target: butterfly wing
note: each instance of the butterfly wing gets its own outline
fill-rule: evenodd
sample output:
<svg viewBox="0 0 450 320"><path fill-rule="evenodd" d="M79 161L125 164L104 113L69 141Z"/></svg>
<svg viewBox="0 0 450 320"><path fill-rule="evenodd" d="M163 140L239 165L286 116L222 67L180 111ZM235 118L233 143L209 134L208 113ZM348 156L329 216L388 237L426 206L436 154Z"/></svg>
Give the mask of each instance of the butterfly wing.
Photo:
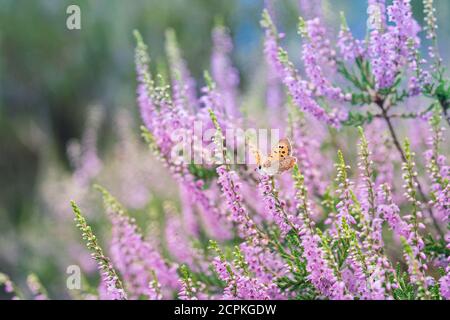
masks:
<svg viewBox="0 0 450 320"><path fill-rule="evenodd" d="M296 158L291 156L292 150L291 144L288 138L283 138L278 142L277 146L272 149L268 157L263 157L259 151L254 145L250 145L250 149L255 159L259 169L263 173L271 176L276 174L282 173L290 169L294 166L296 162Z"/></svg>
<svg viewBox="0 0 450 320"><path fill-rule="evenodd" d="M286 138L282 138L278 143L276 147L272 150L270 155L269 157L276 160L282 160L286 158L291 155L292 150L290 141Z"/></svg>
<svg viewBox="0 0 450 320"><path fill-rule="evenodd" d="M271 176L275 175L280 172L280 162L275 160L266 160L263 164L261 168L260 167L260 172L261 172L266 175Z"/></svg>
<svg viewBox="0 0 450 320"><path fill-rule="evenodd" d="M278 174L288 170L292 169L295 165L297 161L297 158L291 156L287 156L287 157L281 160L279 164Z"/></svg>

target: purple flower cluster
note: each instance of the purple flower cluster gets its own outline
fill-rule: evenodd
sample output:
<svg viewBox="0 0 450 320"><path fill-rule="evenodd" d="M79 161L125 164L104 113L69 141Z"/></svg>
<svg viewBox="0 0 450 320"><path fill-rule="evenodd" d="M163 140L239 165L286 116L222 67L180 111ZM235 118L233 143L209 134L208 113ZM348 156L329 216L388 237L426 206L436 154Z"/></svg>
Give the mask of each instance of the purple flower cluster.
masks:
<svg viewBox="0 0 450 320"><path fill-rule="evenodd" d="M219 278L226 283L222 299L231 300L229 299L250 300L261 300L278 299L282 298L280 292L275 283L272 281L265 283L258 279L259 278L250 277L247 272L241 268L232 265L223 259L225 258L218 256L213 259L212 263Z"/></svg>
<svg viewBox="0 0 450 320"><path fill-rule="evenodd" d="M338 300L351 298L351 296L346 292L345 283L337 278L333 271L328 265L325 253L319 245L321 240L319 236L306 232L302 237L302 246L304 251L305 259L307 263L307 270L309 273L308 278L323 295L328 298Z"/></svg>
<svg viewBox="0 0 450 320"><path fill-rule="evenodd" d="M400 236L407 238L410 232L408 224L401 218L400 213L400 209L392 200L390 188L388 185L381 185L378 190L377 199L378 204L377 209L378 214L387 222L389 226L393 231L395 235Z"/></svg>
<svg viewBox="0 0 450 320"><path fill-rule="evenodd" d="M180 217L176 213L174 208L167 203L165 206L166 221L165 226L165 236L167 247L172 257L174 257L177 262L186 264L188 266L194 271L204 272L208 268L203 264L201 254L193 246L189 238L184 229L184 226Z"/></svg>
<svg viewBox="0 0 450 320"><path fill-rule="evenodd" d="M137 298L142 295L148 295L149 289L149 284L153 277L152 271L161 284L168 288L176 288L178 279L176 273L176 266L171 266L166 263L159 252L152 247L152 245L144 240L135 223L135 221L126 214L118 203L103 189L105 206L109 213L112 224L111 255L113 263L121 273L124 280L131 298Z"/></svg>
<svg viewBox="0 0 450 320"><path fill-rule="evenodd" d="M349 61L349 62L353 61L357 58L364 57L365 53L365 49L361 40L354 38L351 32L346 23L342 23L341 27L336 45L339 50L340 55L344 61Z"/></svg>
<svg viewBox="0 0 450 320"><path fill-rule="evenodd" d="M286 87L289 94L296 105L306 112L311 114L316 118L327 123L328 124L337 127L340 125L340 120L339 115L335 109L328 113L313 99L313 93L307 81L301 79L299 73L288 59L287 54L281 47L277 46L277 54L275 57L275 46L274 41L276 41L278 34L267 11L265 11L263 17L262 25L266 30L266 37L268 38L265 42L266 52L266 56L273 60L271 65L275 66L280 78Z"/></svg>
<svg viewBox="0 0 450 320"><path fill-rule="evenodd" d="M262 176L259 184L259 188L265 205L265 209L268 213L270 217L277 225L280 229L282 238L290 231L292 227L295 223L294 217L286 212L285 203L279 199L276 194L275 185L273 180L269 176L266 175Z"/></svg>
<svg viewBox="0 0 450 320"><path fill-rule="evenodd" d="M263 12L264 50L266 68L264 92L258 96L269 104L260 116L243 104L239 90L239 75L231 60L233 44L225 26L215 26L212 36L211 76L205 71L205 84L197 97L196 86L172 31L167 32L166 51L169 69L168 76L150 74L147 47L137 32L136 67L138 81L137 100L144 125L142 135L154 153L155 158L137 157L159 172L148 171L136 184L150 189L136 207L128 198L135 220L111 194L99 186L112 227L107 258L77 205L72 204L77 224L100 271L101 279L98 293L91 298L110 299L169 299L175 297L184 300L211 299L450 299L450 233L445 231L450 219L450 168L447 162L439 105L446 103L444 86L426 85L418 33L420 29L412 14L410 0L394 0L387 6L385 0L369 0L368 37L364 40L354 38L343 17L336 45L330 38L329 22L319 11L319 5L303 10L307 20L300 19L302 68L297 68L281 46L284 35L278 32L267 10ZM278 174L268 175L249 164L233 164L230 157L248 145L224 134L226 129L248 126L262 121L281 128L291 142L291 153L297 160L293 167ZM413 102L402 111L397 105L426 91L427 96L438 99L423 113ZM174 153L180 142L195 146L192 155L201 157L201 164ZM92 149L83 161L95 168L95 135L91 132L85 142ZM402 121L414 121L409 135L415 141L402 143L406 130L396 131ZM196 121L216 132L211 141L204 141L205 132L193 132ZM31 283L34 298L47 298L46 292L35 278ZM0 282L8 292L21 296L12 282L0 274ZM84 183L99 175L84 168ZM167 183L160 178L161 163L169 174ZM431 126L430 134L424 139L425 118ZM427 19L432 20L432 6L426 1ZM413 150L425 149L424 157L415 157ZM140 151L124 144L125 154ZM215 156L207 155L203 147L210 147L210 142ZM137 221L149 222L146 229L140 230ZM354 146L357 140L355 126L359 126L358 151ZM430 38L436 37L431 25L427 30ZM271 160L278 156L274 149L266 159ZM169 183L179 188L177 193L168 187ZM125 188L134 185L126 181L120 187ZM359 107L345 110L346 103ZM179 138L178 133L186 133L186 138ZM255 114L254 118L245 118L246 114Z"/></svg>
<svg viewBox="0 0 450 320"><path fill-rule="evenodd" d="M221 26L217 26L213 31L213 50L211 60L211 67L212 77L217 85L217 88L220 93L222 101L225 106L225 111L228 116L234 118L239 115L237 96L239 81L239 77L237 69L233 67L229 56L233 48L233 44L225 27Z"/></svg>
<svg viewBox="0 0 450 320"><path fill-rule="evenodd" d="M227 170L226 166L221 166L217 168L218 178L217 182L221 187L221 189L227 201L227 205L231 213L230 218L237 226L239 231L239 235L243 238L248 238L252 239L256 236L257 232L255 224L249 216L246 208L243 204L243 198L240 192L241 185L238 180L238 176L235 172Z"/></svg>
<svg viewBox="0 0 450 320"><path fill-rule="evenodd" d="M314 89L314 93L318 96L325 96L332 100L342 101L346 99L349 99L340 88L333 86L328 79L324 76L322 68L328 65L332 68L334 67L335 52L331 50L329 41L326 37L326 30L321 24L319 18L314 18L316 19L306 21L305 24L304 31L306 40L303 45L303 59L306 73Z"/></svg>

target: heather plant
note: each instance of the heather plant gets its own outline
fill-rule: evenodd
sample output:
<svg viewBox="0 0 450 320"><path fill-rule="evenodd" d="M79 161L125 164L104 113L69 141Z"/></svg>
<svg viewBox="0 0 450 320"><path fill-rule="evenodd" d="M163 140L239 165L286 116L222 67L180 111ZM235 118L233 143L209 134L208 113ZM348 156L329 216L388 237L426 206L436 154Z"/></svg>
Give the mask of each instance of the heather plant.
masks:
<svg viewBox="0 0 450 320"><path fill-rule="evenodd" d="M299 1L306 14L299 19L298 32L301 37L301 67L294 64L283 45L284 33L278 32L271 2L262 14L264 66L266 71L264 105L256 114L248 108L239 89L239 75L231 56L233 44L229 31L219 22L212 32L211 72L205 71L203 80L196 81L191 74L173 30L166 32L167 68L155 74L148 48L139 32L135 30L136 47L137 103L142 122L141 135L150 150L141 151L122 114L121 144L116 157L125 152L133 155L129 163L118 163L113 168L122 168L117 188L110 178L93 187L102 197L110 232L107 237L96 237L96 228L89 226L91 204L80 197L85 214L75 202L71 202L77 227L101 274L98 289L82 288L80 297L99 299L172 299L191 300L214 299L312 299L355 300L450 299L450 176L445 126L449 125L450 84L437 46L436 23L432 1L424 0L426 38L431 41L430 47L422 51L419 34L421 27L414 18L410 0L394 0L388 7L384 0L368 0L367 37L355 39L342 13L339 33L334 39L318 7L307 6L313 1ZM249 129L257 122L278 130L290 140L289 153L297 159L293 168L275 174L262 170L246 156L245 163L235 163L235 155L250 144L251 136L228 136L228 130ZM86 133L84 152L76 152L74 181L79 188L86 188L99 174L101 163L95 152L95 129ZM407 126L427 128L424 145L401 135ZM27 282L34 299L48 299L46 290L34 275ZM0 285L15 298L25 297L6 275L0 274ZM277 151L275 144L268 158L273 159ZM178 153L190 146L188 157ZM196 130L196 123L202 123L201 131ZM162 197L162 201L155 200L154 193Z"/></svg>

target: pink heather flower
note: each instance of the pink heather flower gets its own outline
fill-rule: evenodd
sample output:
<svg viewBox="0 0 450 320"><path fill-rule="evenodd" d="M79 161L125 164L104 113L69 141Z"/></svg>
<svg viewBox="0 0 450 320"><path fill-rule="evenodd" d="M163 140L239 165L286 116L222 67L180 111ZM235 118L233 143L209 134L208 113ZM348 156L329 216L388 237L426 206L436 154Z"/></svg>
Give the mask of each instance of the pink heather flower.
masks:
<svg viewBox="0 0 450 320"><path fill-rule="evenodd" d="M393 0L392 5L388 6L387 11L388 16L390 21L395 24L395 28L394 28L398 43L399 47L396 49L400 51L400 56L404 58L408 56L409 52L408 43L408 39L413 39L414 43L418 43L420 41L417 37L417 33L420 31L420 27L413 17L410 2L410 0Z"/></svg>
<svg viewBox="0 0 450 320"><path fill-rule="evenodd" d="M243 204L243 197L241 193L241 184L238 179L236 172L227 170L226 166L218 166L217 171L219 177L217 181L221 188L222 193L227 202L228 209L230 213L230 220L236 224L238 228L239 234L243 239L256 237L257 232L254 221L248 216L246 207Z"/></svg>
<svg viewBox="0 0 450 320"><path fill-rule="evenodd" d="M420 27L413 17L409 0L394 0L392 4L387 8L387 12L389 19L394 25L385 26L383 21L381 26L376 23L372 25L369 43L369 56L371 61L372 69L376 82L377 88L387 88L393 85L396 77L404 66L408 64L413 74L409 85L413 95L417 94L419 89L419 81L416 77L418 73L418 67L416 59L418 47L420 43L417 33L420 31ZM375 20L379 19L379 15L385 17L384 4L378 5L380 9L372 11L370 19Z"/></svg>
<svg viewBox="0 0 450 320"><path fill-rule="evenodd" d="M135 55L138 86L138 103L140 110L141 116L146 127L152 134L158 147L158 151L165 157L170 158L172 148L174 143L171 136L173 132L183 128L187 130L192 129L192 125L193 117L188 117L184 108L178 104L173 104L170 97L167 86L155 87L152 77L149 70L149 58L146 47L139 35L137 35L138 43Z"/></svg>
<svg viewBox="0 0 450 320"><path fill-rule="evenodd" d="M336 45L339 50L340 55L344 61L354 61L356 58L365 56L365 50L363 46L363 42L359 39L355 39L347 26L343 25L341 27Z"/></svg>
<svg viewBox="0 0 450 320"><path fill-rule="evenodd" d="M450 300L450 258L447 258L447 262L448 264L445 271L447 273L439 279L440 292L442 296L443 297L447 300Z"/></svg>
<svg viewBox="0 0 450 320"><path fill-rule="evenodd" d="M269 300L270 298L267 286L259 282L257 279L239 275L236 279L231 282L236 289L236 293L235 298L245 300ZM227 291L227 287L224 294L224 298L228 298Z"/></svg>
<svg viewBox="0 0 450 320"><path fill-rule="evenodd" d="M372 28L385 29L386 25L386 9L385 0L368 0L368 8L367 12L369 16L368 19L369 19L368 23Z"/></svg>
<svg viewBox="0 0 450 320"><path fill-rule="evenodd" d="M337 171L337 176L336 180L339 184L336 192L339 196L339 201L336 205L337 212L336 216L336 220L337 226L341 226L344 220L351 225L356 223L356 221L352 214L352 210L355 205L352 195L352 187L354 183L348 179L347 174L347 170L351 168L347 165L346 165L342 154L339 150L338 155L339 159L336 165Z"/></svg>
<svg viewBox="0 0 450 320"><path fill-rule="evenodd" d="M335 52L330 48L329 41L326 37L326 29L321 25L320 21L317 17L316 19L306 21L305 30L306 36L302 48L303 60L306 74L309 78L314 89L314 94L318 96L325 96L332 100L343 101L347 98L340 88L333 86L324 74L323 67L327 65L335 66Z"/></svg>
<svg viewBox="0 0 450 320"><path fill-rule="evenodd" d="M278 254L267 249L266 244L263 242L255 243L255 241L242 242L239 247L243 254L250 271L254 274L257 279L266 284L273 283L274 275L280 277L289 273L282 258Z"/></svg>
<svg viewBox="0 0 450 320"><path fill-rule="evenodd" d="M232 236L230 229L230 225L227 221L225 216L205 193L202 189L204 183L200 180L194 182L193 177L185 177L184 187L191 196L200 212L202 220L205 226L205 231L214 238L220 240L226 240L231 238Z"/></svg>
<svg viewBox="0 0 450 320"><path fill-rule="evenodd" d="M375 185L378 186L384 184L393 185L394 179L394 162L399 160L398 154L392 150L393 146L391 141L386 133L387 128L384 122L380 119L374 119L374 121L365 127L365 134L367 138L371 143L371 153L374 166L377 170L377 174L375 180Z"/></svg>
<svg viewBox="0 0 450 320"><path fill-rule="evenodd" d="M232 41L225 27L221 26L216 26L213 31L213 50L211 60L211 68L212 76L217 86L218 91L219 91L225 107L225 111L228 116L234 118L238 117L239 113L237 100L237 96L239 81L239 75L237 69L232 66L230 57L233 47Z"/></svg>
<svg viewBox="0 0 450 320"><path fill-rule="evenodd" d="M218 256L213 259L212 264L220 280L226 282L230 280L230 275L228 271L228 268L232 268L231 267L228 262L224 261L219 257Z"/></svg>
<svg viewBox="0 0 450 320"><path fill-rule="evenodd" d="M188 108L186 105L186 94L183 87L181 82L177 80L174 80L172 86L172 95L173 103L174 109L173 107L174 114L175 114L181 119L186 118L189 116L187 112Z"/></svg>
<svg viewBox="0 0 450 320"><path fill-rule="evenodd" d="M156 152L165 165L169 170L177 182L183 185L186 191L190 195L200 211L202 221L208 234L217 239L223 240L231 238L231 233L222 214L215 205L211 197L203 190L203 182L200 180L196 181L194 177L188 171L187 164L183 161L179 163L172 159L172 148L176 142L172 140L171 134L177 130L182 129L189 134L193 129L194 116L185 117L181 117L182 110L178 107L174 106L168 95L167 88L163 87L159 87L155 88L148 69L148 63L149 59L145 46L138 35L138 45L136 51L136 62L138 77L138 81L145 93L144 97L148 100L141 102L141 112L144 122L151 121L147 126L155 141ZM152 108L155 104L159 108Z"/></svg>
<svg viewBox="0 0 450 320"><path fill-rule="evenodd" d="M4 283L4 288L5 292L9 293L13 293L14 291L13 283L9 279L5 282Z"/></svg>
<svg viewBox="0 0 450 320"><path fill-rule="evenodd" d="M350 297L345 292L345 284L337 279L332 269L328 265L325 255L319 244L321 240L318 235L313 235L307 232L301 237L305 258L307 263L307 270L309 273L308 278L323 295L331 299L341 300Z"/></svg>
<svg viewBox="0 0 450 320"><path fill-rule="evenodd" d="M153 86L153 81L149 69L150 58L147 52L147 46L144 44L140 35L136 33L137 45L135 52L135 60L137 79L138 84L137 87L137 103L139 107L141 117L144 124L149 131L154 131L158 118L156 112L156 107L152 96Z"/></svg>
<svg viewBox="0 0 450 320"><path fill-rule="evenodd" d="M225 280L227 284L224 290L223 294L222 299L227 300L267 300L281 298L280 291L274 283L269 284L265 284L258 280L247 275L243 275L239 273L234 273Z"/></svg>
<svg viewBox="0 0 450 320"><path fill-rule="evenodd" d="M428 295L427 287L424 274L428 267L426 263L427 258L423 250L425 245L423 240L419 233L419 229L425 226L418 220L422 218L422 214L417 207L418 202L415 198L411 190L412 188L414 171L412 160L412 156L408 144L406 144L406 157L408 160L403 165L403 167L406 193L405 194L410 202L413 203L411 214L400 218L399 214L400 210L392 201L389 187L385 185L380 186L378 194L378 209L382 218L386 220L393 231L404 238L409 249L404 251L404 258L407 264L410 277L412 282L416 284L420 290L420 294Z"/></svg>
<svg viewBox="0 0 450 320"><path fill-rule="evenodd" d="M154 279L151 281L150 281L147 293L147 297L148 296L150 300L162 300L163 298L162 294L161 293L161 285Z"/></svg>
<svg viewBox="0 0 450 320"><path fill-rule="evenodd" d="M103 110L97 106L90 109L89 116L88 114L87 127L80 143L73 141L70 142L67 149L68 155L74 168L74 172L73 177L78 185L83 188L87 185L98 175L102 168L102 162L99 157L97 151L98 132L103 118Z"/></svg>
<svg viewBox="0 0 450 320"><path fill-rule="evenodd" d="M92 228L88 225L86 220L82 214L80 209L74 201L71 201L72 210L75 215L76 226L81 232L83 240L85 240L87 248L91 251L91 257L97 262L97 266L100 274L100 282L104 289L104 297L110 299L127 300L127 295L124 290L122 283L119 278L116 271L112 265L109 258L104 255L102 249L97 242L97 238L92 231ZM32 291L39 289L39 281L34 277L30 276L27 280L31 290Z"/></svg>
<svg viewBox="0 0 450 320"><path fill-rule="evenodd" d="M197 289L193 285L192 279L188 278L189 279L181 279L179 280L180 284L180 289L178 293L178 298L181 300L198 300L197 295Z"/></svg>
<svg viewBox="0 0 450 320"><path fill-rule="evenodd" d="M400 215L400 210L398 206L394 203L393 203L390 191L390 187L385 184L378 186L377 197L377 213L381 218L387 222L389 226L397 236L401 236L408 239L410 232L410 227L407 222L402 219Z"/></svg>
<svg viewBox="0 0 450 320"><path fill-rule="evenodd" d="M370 270L371 274L367 280L367 284L370 291L361 298L365 299L378 300L393 299L389 292L392 286L388 278L389 275L395 272L392 268L386 258L378 258L376 266Z"/></svg>
<svg viewBox="0 0 450 320"><path fill-rule="evenodd" d="M299 121L296 121L292 124L293 128L293 138L292 142L293 154L297 159L298 166L305 179L305 184L309 192L314 195L323 195L327 186L326 177L329 171L333 170L332 166L323 166L326 162L326 158L320 150L323 139L318 133L313 135L306 133L313 128L318 131L324 130L319 122L313 122L311 126L307 124L303 124Z"/></svg>
<svg viewBox="0 0 450 320"><path fill-rule="evenodd" d="M366 276L360 262L352 256L347 258L346 263L349 267L344 271L342 272L346 286L352 295L362 297L367 297L370 293L367 282Z"/></svg>
<svg viewBox="0 0 450 320"><path fill-rule="evenodd" d="M227 262L222 260L220 257L216 257L213 261L213 265L219 277L222 281L226 282L226 286L223 293L222 299L229 300L233 299L244 300L261 300L278 299L282 298L279 290L274 282L266 283L262 283L259 279L250 277L249 275L244 275L242 270L237 270Z"/></svg>
<svg viewBox="0 0 450 320"><path fill-rule="evenodd" d="M436 211L435 213L442 222L447 223L450 219L450 167L447 163L446 157L440 153L440 145L444 140L443 138L444 128L439 126L439 124L433 126L434 116L430 121L432 127L430 130L430 136L427 140L427 145L429 148L424 154L427 170L432 181L431 190L433 198L430 203Z"/></svg>
<svg viewBox="0 0 450 320"><path fill-rule="evenodd" d="M160 156L160 158L170 171L176 181L180 183L193 201L192 204L196 204L200 212L206 231L214 238L223 240L231 238L231 234L227 226L226 221L221 213L214 204L212 200L203 189L202 180L195 181L195 179L188 171L187 164L183 162L175 164L171 158L171 151L174 143L170 137L170 133L183 126L185 130L192 130L190 124L192 120L188 119L179 119L173 113L171 108L164 105L166 101L162 99L163 105L162 106L165 110L163 119L155 125L152 132L156 140L157 152Z"/></svg>
<svg viewBox="0 0 450 320"><path fill-rule="evenodd" d="M300 27L300 31L302 35L306 37L306 43L310 44L309 49L316 54L315 58L317 63L325 67L336 68L336 63L335 59L336 55L336 51L331 47L330 41L327 37L327 31L321 20L318 18L313 18L315 19L305 20L305 25Z"/></svg>
<svg viewBox="0 0 450 320"><path fill-rule="evenodd" d="M397 40L394 34L388 31L384 33L377 29L371 30L368 52L370 58L372 70L376 83L377 88L381 89L389 87L393 85L398 70L397 63L399 59L397 52Z"/></svg>
<svg viewBox="0 0 450 320"><path fill-rule="evenodd" d="M226 107L224 103L224 101L221 94L217 89L218 88L210 88L206 86L201 89L202 93L202 95L200 99L200 101L203 106L203 110L208 111L206 110L212 109L217 114L226 114ZM209 114L204 113L209 119Z"/></svg>
<svg viewBox="0 0 450 320"><path fill-rule="evenodd" d="M295 186L297 190L296 197L298 201L297 212L298 210L299 228L298 233L303 251L303 256L306 262L306 269L309 273L307 277L309 281L313 284L320 294L331 299L341 300L344 299L350 299L353 297L349 293L345 283L342 279L343 275L337 270L333 270L333 261L328 260L324 248L321 246L322 240L318 234L316 234L315 223L311 219L312 213L311 208L311 204L308 198L307 191L304 182L304 177L298 170L294 168L294 172Z"/></svg>
<svg viewBox="0 0 450 320"><path fill-rule="evenodd" d="M282 35L273 34L273 30L266 30L264 40L264 54L267 67L266 74L267 84L266 99L266 103L269 110L269 115L273 126L279 126L279 122L281 117L280 112L282 112L283 94L280 86L281 82L279 75L281 74L283 66L278 59L278 49L277 38L281 38Z"/></svg>
<svg viewBox="0 0 450 320"><path fill-rule="evenodd" d="M264 52L267 63L271 68L269 69L279 75L281 75L283 71L283 65L280 61L278 57L279 52L278 39L283 37L283 34L276 34L273 29L268 28L265 30L264 45Z"/></svg>
<svg viewBox="0 0 450 320"><path fill-rule="evenodd" d="M166 263L158 251L154 249L150 243L145 241L136 224L134 219L129 217L123 208L106 190L101 187L96 187L103 194L104 204L112 224L112 236L110 248L112 260L114 264L120 272L123 277L127 290L132 298L137 298L148 293L148 285L154 277L158 277L159 281L167 288L176 288L178 278L176 272L176 266L171 266ZM104 283L108 286L108 281Z"/></svg>
<svg viewBox="0 0 450 320"><path fill-rule="evenodd" d="M285 204L278 199L275 194L274 185L272 186L273 181L269 176L265 175L260 178L259 188L265 205L266 210L277 225L280 229L282 238L291 230L291 225L295 225L295 218L285 211Z"/></svg>
<svg viewBox="0 0 450 320"><path fill-rule="evenodd" d="M194 205L193 200L187 189L181 184L179 187L182 214L183 218L183 224L185 227L187 232L190 236L197 237L199 233L199 227L196 215L194 211Z"/></svg>
<svg viewBox="0 0 450 320"><path fill-rule="evenodd" d="M310 90L307 82L299 78L299 76L295 70L288 65L284 66L282 81L287 88L295 104L301 108L304 111L311 114L316 118L321 121L323 121L329 125L336 127L340 127L340 119L335 109L329 115L312 97L312 91Z"/></svg>
<svg viewBox="0 0 450 320"><path fill-rule="evenodd" d="M398 70L397 65L399 58L397 51L398 39L395 30L391 27L387 28L385 14L386 16L385 1L383 0L371 0L369 3L369 17L370 35L368 47L368 55L370 59L373 74L375 78L377 88L380 89L390 87L393 83Z"/></svg>
<svg viewBox="0 0 450 320"><path fill-rule="evenodd" d="M128 291L132 297L136 298L148 292L148 285L152 278L150 270L154 270L161 284L170 288L176 288L178 279L175 267L170 266L164 261L159 252L152 248L150 244L144 241L142 236L138 231L136 226L134 220L126 216L110 211L111 221L113 225L111 245L111 255L113 263L121 273L126 284Z"/></svg>
<svg viewBox="0 0 450 320"><path fill-rule="evenodd" d="M99 298L101 300L122 300L126 299L126 294L123 289L119 288L118 287L117 289L115 284L117 279L108 277L109 276L103 275L102 275L100 283L98 288Z"/></svg>
<svg viewBox="0 0 450 320"><path fill-rule="evenodd" d="M196 85L195 79L191 75L186 63L182 56L182 53L179 47L174 30L168 30L166 33L166 51L170 65L172 89L174 104L178 110L194 111L198 108L197 104Z"/></svg>
<svg viewBox="0 0 450 320"><path fill-rule="evenodd" d="M181 219L170 206L166 205L165 210L166 215L165 232L165 236L167 247L171 255L175 258L177 262L187 264L192 271L199 272L204 272L208 269L207 266L202 263L202 258L197 250L192 245L190 240L186 234Z"/></svg>
<svg viewBox="0 0 450 320"><path fill-rule="evenodd" d="M277 40L278 34L274 25L267 11L264 11L262 24L265 29L265 34L266 38L265 43L265 51L266 55L278 72L278 76L286 87L295 105L296 105L304 111L311 114L319 120L323 121L332 126L339 127L343 116L334 109L327 113L313 98L313 93L310 89L307 81L302 80L298 72L293 65L288 59L287 54L282 48L278 46L276 57L275 55L275 45Z"/></svg>
<svg viewBox="0 0 450 320"><path fill-rule="evenodd" d="M298 3L299 7L300 15L305 17L309 19L318 17L322 16L322 0L317 0L313 1L307 0L299 0Z"/></svg>

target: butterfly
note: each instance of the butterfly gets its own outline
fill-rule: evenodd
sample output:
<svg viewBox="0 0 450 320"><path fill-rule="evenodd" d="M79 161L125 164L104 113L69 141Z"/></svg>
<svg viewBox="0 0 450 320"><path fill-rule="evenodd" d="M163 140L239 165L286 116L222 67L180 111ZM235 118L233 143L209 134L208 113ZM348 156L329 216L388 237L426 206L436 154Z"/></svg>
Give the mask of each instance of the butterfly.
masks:
<svg viewBox="0 0 450 320"><path fill-rule="evenodd" d="M255 158L258 169L261 173L266 174L271 176L276 174L280 174L284 172L293 168L297 161L297 159L292 156L292 148L289 139L283 137L278 143L276 147L271 150L270 154L266 157L262 156L260 151L251 145L251 150Z"/></svg>

